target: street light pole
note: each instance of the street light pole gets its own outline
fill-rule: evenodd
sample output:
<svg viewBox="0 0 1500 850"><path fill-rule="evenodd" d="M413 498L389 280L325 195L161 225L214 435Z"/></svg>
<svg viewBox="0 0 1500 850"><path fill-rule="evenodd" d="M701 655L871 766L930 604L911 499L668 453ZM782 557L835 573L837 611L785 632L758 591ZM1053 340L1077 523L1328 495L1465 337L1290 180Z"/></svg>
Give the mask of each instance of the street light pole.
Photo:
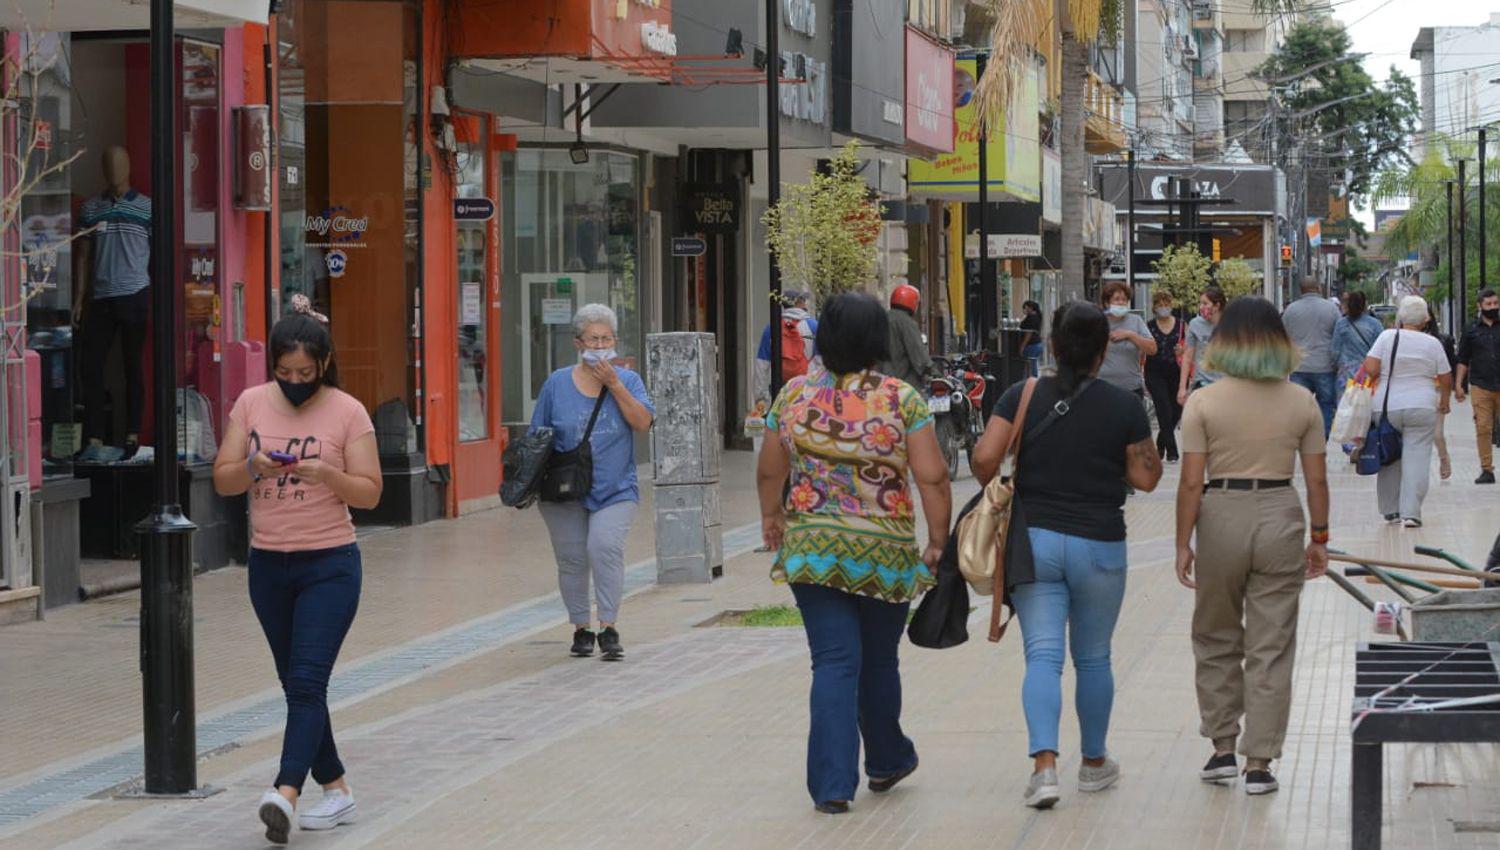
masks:
<svg viewBox="0 0 1500 850"><path fill-rule="evenodd" d="M1481 126L1478 130L1478 217L1479 221L1478 236L1478 251L1480 288L1487 286L1488 276L1486 258L1486 235L1487 227L1485 190L1486 192L1486 157L1487 129Z"/></svg>
<svg viewBox="0 0 1500 850"><path fill-rule="evenodd" d="M1458 310L1457 289L1454 283L1455 279L1454 255L1453 200L1454 180L1445 180L1446 198L1446 209L1445 222L1447 242L1447 255L1450 325L1450 329L1462 329L1464 320Z"/></svg>
<svg viewBox="0 0 1500 850"><path fill-rule="evenodd" d="M152 195L151 257L153 390L155 447L152 512L136 529L142 534L140 659L143 677L145 790L148 794L188 795L197 787L191 543L195 526L182 513L179 490L176 396L177 380L175 272L175 192L177 173L175 116L176 50L172 0L151 0L149 61Z"/></svg>
<svg viewBox="0 0 1500 850"><path fill-rule="evenodd" d="M779 84L781 65L779 43L778 0L765 0L767 69L766 109L767 125L767 197L768 209L774 209L780 201L780 169ZM768 269L770 310L769 330L771 377L770 393L773 401L783 385L782 362L782 290L781 271L775 253L770 252Z"/></svg>
<svg viewBox="0 0 1500 850"><path fill-rule="evenodd" d="M1127 151L1127 189L1126 278L1132 299L1141 307L1149 306L1140 298L1135 288L1134 260L1135 249L1136 154L1133 148Z"/></svg>
<svg viewBox="0 0 1500 850"><path fill-rule="evenodd" d="M1466 224L1467 192L1466 159L1458 159L1458 168L1458 258L1456 267L1458 272L1458 302L1460 323L1466 323L1467 295Z"/></svg>

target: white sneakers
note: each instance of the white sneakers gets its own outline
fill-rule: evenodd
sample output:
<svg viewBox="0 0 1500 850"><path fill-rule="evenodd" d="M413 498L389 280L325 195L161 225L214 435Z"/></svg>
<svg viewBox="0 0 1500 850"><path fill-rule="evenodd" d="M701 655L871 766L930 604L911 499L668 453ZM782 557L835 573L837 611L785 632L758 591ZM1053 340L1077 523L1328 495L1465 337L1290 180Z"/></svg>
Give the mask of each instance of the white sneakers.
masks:
<svg viewBox="0 0 1500 850"><path fill-rule="evenodd" d="M275 844L287 844L294 810L293 805L277 789L273 788L262 795L258 810L260 820L266 825L266 839Z"/></svg>
<svg viewBox="0 0 1500 850"><path fill-rule="evenodd" d="M299 824L302 830L328 830L340 825L353 823L355 819L356 805L352 794L343 790L326 791L317 803L301 813L299 817Z"/></svg>
<svg viewBox="0 0 1500 850"><path fill-rule="evenodd" d="M340 825L354 822L357 809L352 794L342 790L324 791L323 797L296 817L301 829L311 831L332 829ZM292 819L296 813L293 804L274 788L262 794L258 810L259 818L266 827L266 839L272 843L284 845L288 843Z"/></svg>

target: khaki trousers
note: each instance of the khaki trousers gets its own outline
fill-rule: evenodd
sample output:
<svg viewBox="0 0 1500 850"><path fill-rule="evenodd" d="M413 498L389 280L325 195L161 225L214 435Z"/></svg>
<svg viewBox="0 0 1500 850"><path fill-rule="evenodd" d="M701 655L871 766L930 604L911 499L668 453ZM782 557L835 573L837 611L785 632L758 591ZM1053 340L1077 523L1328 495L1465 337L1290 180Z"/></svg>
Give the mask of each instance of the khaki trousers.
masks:
<svg viewBox="0 0 1500 850"><path fill-rule="evenodd" d="M1482 469L1486 471L1494 471L1492 442L1496 412L1500 405L1500 391L1487 390L1476 386L1471 386L1470 395L1475 423L1478 452Z"/></svg>
<svg viewBox="0 0 1500 850"><path fill-rule="evenodd" d="M1196 528L1196 594L1192 631L1202 735L1220 744L1230 744L1241 734L1240 719L1244 716L1244 732L1239 751L1249 759L1279 759L1289 717L1299 600L1304 581L1305 522L1301 501L1293 486L1261 491L1206 491Z"/></svg>

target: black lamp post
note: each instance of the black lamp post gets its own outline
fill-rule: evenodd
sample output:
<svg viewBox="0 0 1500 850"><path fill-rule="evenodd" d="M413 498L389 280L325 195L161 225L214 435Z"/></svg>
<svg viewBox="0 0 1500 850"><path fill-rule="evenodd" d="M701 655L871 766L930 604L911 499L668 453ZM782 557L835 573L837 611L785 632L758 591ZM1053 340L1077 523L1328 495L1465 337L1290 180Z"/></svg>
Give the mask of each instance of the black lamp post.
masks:
<svg viewBox="0 0 1500 850"><path fill-rule="evenodd" d="M767 127L767 195L768 209L775 208L780 199L780 169L779 80L781 69L779 42L778 0L765 0L767 94L766 105ZM771 378L770 395L775 398L783 385L781 324L782 308L781 272L775 253L768 252L769 264L768 269L770 309L770 344Z"/></svg>
<svg viewBox="0 0 1500 850"><path fill-rule="evenodd" d="M150 515L137 527L142 536L140 653L143 680L145 788L147 794L179 795L193 793L197 787L191 544L194 525L185 517L180 506L176 406L177 375L175 273L175 191L177 173L175 115L175 44L172 0L151 0L149 61L152 193L151 267L153 322L153 395L155 443L153 505Z"/></svg>

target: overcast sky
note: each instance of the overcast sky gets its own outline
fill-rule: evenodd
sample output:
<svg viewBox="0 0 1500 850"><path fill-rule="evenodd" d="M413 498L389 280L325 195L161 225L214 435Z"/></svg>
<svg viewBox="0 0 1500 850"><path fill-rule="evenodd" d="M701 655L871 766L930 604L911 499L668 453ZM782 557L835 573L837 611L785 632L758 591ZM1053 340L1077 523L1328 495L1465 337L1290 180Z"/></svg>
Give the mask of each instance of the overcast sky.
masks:
<svg viewBox="0 0 1500 850"><path fill-rule="evenodd" d="M1377 80L1386 79L1390 65L1394 63L1405 73L1415 78L1420 72L1419 64L1409 58L1411 46L1421 27L1454 26L1476 26L1486 22L1491 11L1500 12L1500 0L1481 1L1467 0L1333 0L1335 16L1349 28L1355 52L1367 52L1372 54L1363 61L1367 69Z"/></svg>

